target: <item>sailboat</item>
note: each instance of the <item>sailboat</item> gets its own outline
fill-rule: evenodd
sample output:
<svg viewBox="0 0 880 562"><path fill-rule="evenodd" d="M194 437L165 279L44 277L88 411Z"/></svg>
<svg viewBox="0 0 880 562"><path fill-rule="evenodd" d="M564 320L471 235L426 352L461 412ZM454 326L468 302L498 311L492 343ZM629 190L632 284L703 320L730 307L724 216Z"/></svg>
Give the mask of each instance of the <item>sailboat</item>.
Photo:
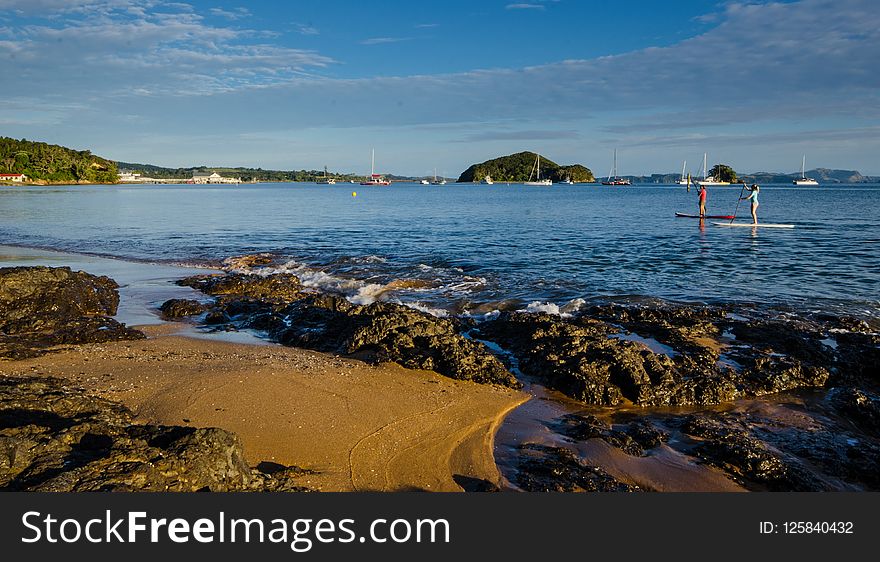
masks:
<svg viewBox="0 0 880 562"><path fill-rule="evenodd" d="M805 154L802 160L802 170L801 177L792 181L793 185L804 186L818 186L819 184L817 180L810 178L805 177Z"/></svg>
<svg viewBox="0 0 880 562"><path fill-rule="evenodd" d="M690 184L690 177L685 175L685 173L687 161L685 160L683 163L682 171L681 174L679 182L678 180L678 185L682 185L689 186Z"/></svg>
<svg viewBox="0 0 880 562"><path fill-rule="evenodd" d="M704 186L721 186L730 185L730 182L722 181L718 180L712 176L707 176L707 153L704 153L704 158L703 162L702 175L703 179L697 181L698 184Z"/></svg>
<svg viewBox="0 0 880 562"><path fill-rule="evenodd" d="M631 185L630 180L618 177L617 174L617 151L618 150L614 149L613 164L611 172L610 172L607 180L602 182L602 185L609 185L620 186Z"/></svg>
<svg viewBox="0 0 880 562"><path fill-rule="evenodd" d="M442 178L438 180L436 167L434 170L434 176L433 180L430 184L437 185L444 185L448 182L446 180Z"/></svg>
<svg viewBox="0 0 880 562"><path fill-rule="evenodd" d="M327 166L324 166L324 176L316 181L316 183L320 184L335 185L336 181L334 178L328 177Z"/></svg>
<svg viewBox="0 0 880 562"><path fill-rule="evenodd" d="M486 185L490 185L494 184L494 182L491 177L488 173L480 183Z"/></svg>
<svg viewBox="0 0 880 562"><path fill-rule="evenodd" d="M375 151L376 150L372 149L371 162L371 173L370 177L366 181L360 182L361 185L374 186L381 186L390 185L391 182L379 174L376 174L374 170L375 155Z"/></svg>
<svg viewBox="0 0 880 562"><path fill-rule="evenodd" d="M529 181L524 182L524 185L539 186L551 186L553 182L549 179L540 179L540 154L536 155L536 160L535 164L530 172ZM531 180L533 174L535 175L535 181ZM536 174L533 173L537 172Z"/></svg>

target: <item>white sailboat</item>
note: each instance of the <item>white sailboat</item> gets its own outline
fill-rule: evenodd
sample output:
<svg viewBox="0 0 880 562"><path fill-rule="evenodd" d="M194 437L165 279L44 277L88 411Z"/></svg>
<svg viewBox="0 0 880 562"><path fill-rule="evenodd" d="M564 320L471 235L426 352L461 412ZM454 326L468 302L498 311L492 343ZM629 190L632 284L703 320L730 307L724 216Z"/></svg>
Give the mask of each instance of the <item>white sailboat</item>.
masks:
<svg viewBox="0 0 880 562"><path fill-rule="evenodd" d="M371 158L371 175L367 180L360 183L361 185L374 186L383 186L390 185L391 182L379 174L376 174L374 169L375 157L375 151L376 150L372 149Z"/></svg>
<svg viewBox="0 0 880 562"><path fill-rule="evenodd" d="M707 165L707 153L704 153L703 166L701 175L703 179L697 181L698 184L704 186L723 186L730 185L730 182L722 181L717 179L712 176L707 176L708 172Z"/></svg>
<svg viewBox="0 0 880 562"><path fill-rule="evenodd" d="M690 185L690 177L685 175L687 161L685 160L683 163L682 171L681 174L679 182L678 180L678 185L686 185L684 186Z"/></svg>
<svg viewBox="0 0 880 562"><path fill-rule="evenodd" d="M549 179L540 179L540 157L539 153L536 157L536 161L531 172L530 171L529 181L524 182L524 185L539 186L551 186L553 182ZM534 174L535 176L535 182L531 179Z"/></svg>
<svg viewBox="0 0 880 562"><path fill-rule="evenodd" d="M444 185L447 183L446 179L442 178L438 180L436 167L434 170L434 176L433 180L430 184L437 185Z"/></svg>
<svg viewBox="0 0 880 562"><path fill-rule="evenodd" d="M805 177L805 154L802 160L802 169L801 178L795 179L792 183L799 186L818 186L819 184L817 180L810 178Z"/></svg>
<svg viewBox="0 0 880 562"><path fill-rule="evenodd" d="M610 172L607 180L602 182L602 185L611 185L618 186L631 185L630 180L618 177L617 174L618 173L617 166L617 151L615 148L613 158L613 164L611 172Z"/></svg>

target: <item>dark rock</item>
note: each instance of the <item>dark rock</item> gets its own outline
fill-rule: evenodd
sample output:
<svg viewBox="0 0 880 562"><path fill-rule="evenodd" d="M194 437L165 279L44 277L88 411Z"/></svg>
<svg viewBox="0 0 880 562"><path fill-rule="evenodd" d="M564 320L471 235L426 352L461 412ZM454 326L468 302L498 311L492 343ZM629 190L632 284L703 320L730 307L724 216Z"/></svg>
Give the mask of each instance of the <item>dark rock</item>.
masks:
<svg viewBox="0 0 880 562"><path fill-rule="evenodd" d="M84 272L73 272L69 268L27 267L0 268L0 357L18 359L40 355L49 347L66 344L98 343L145 338L141 332L126 327L110 317L116 313L119 300L116 282L106 277L97 277Z"/></svg>
<svg viewBox="0 0 880 562"><path fill-rule="evenodd" d="M659 342L679 351L688 352L693 358L700 357L703 362L711 364L717 360L719 344L717 340L721 332L717 324L725 317L726 312L723 308L698 305L683 305L659 302L652 305L632 306L625 306L614 304L592 307L589 312L590 316L621 326L640 335L653 337Z"/></svg>
<svg viewBox="0 0 880 562"><path fill-rule="evenodd" d="M849 421L857 426L866 433L875 437L880 437L880 396L866 390L848 387L849 388L835 388L829 391L827 398L834 408Z"/></svg>
<svg viewBox="0 0 880 562"><path fill-rule="evenodd" d="M52 331L62 327L71 319L86 316L112 316L116 314L119 299L117 291L118 285L109 277L97 277L84 272L74 272L68 267L53 268L47 267L0 268L0 332L11 334Z"/></svg>
<svg viewBox="0 0 880 562"><path fill-rule="evenodd" d="M772 491L815 491L830 490L829 486L814 476L797 460L774 449L765 442L752 434L747 424L737 415L721 413L705 413L688 416L682 420L682 431L701 440L692 451L708 463L718 467L732 475L734 479L747 484L758 485Z"/></svg>
<svg viewBox="0 0 880 562"><path fill-rule="evenodd" d="M849 332L847 333L834 333L834 339L838 346L837 350L839 378L849 382L865 379L876 385L880 382L880 334L874 333L865 333Z"/></svg>
<svg viewBox="0 0 880 562"><path fill-rule="evenodd" d="M207 314L203 322L208 325L216 325L225 324L231 322L231 317L225 312L221 310L213 310Z"/></svg>
<svg viewBox="0 0 880 562"><path fill-rule="evenodd" d="M276 261L277 256L270 253L258 253L231 257L223 260L223 266L224 270L246 270L272 264Z"/></svg>
<svg viewBox="0 0 880 562"><path fill-rule="evenodd" d="M655 353L638 343L613 337L617 329L603 322L587 318L568 319L546 314L516 313L501 313L497 320L486 323L479 328L479 338L494 341L514 353L523 372L576 399L593 404L614 406L629 401L642 406L712 404L736 398L739 392L726 373L710 368L703 368L686 358L676 361L665 355Z"/></svg>
<svg viewBox="0 0 880 562"><path fill-rule="evenodd" d="M202 314L209 306L193 299L170 299L162 304L160 308L163 317L167 319L173 319Z"/></svg>
<svg viewBox="0 0 880 562"><path fill-rule="evenodd" d="M729 327L736 337L738 341L750 344L753 348L767 355L777 354L784 355L809 364L830 365L834 359L834 353L820 342L824 337L821 326L803 319L787 317L779 320L759 320L747 322L732 322Z"/></svg>
<svg viewBox="0 0 880 562"><path fill-rule="evenodd" d="M267 302L292 302L303 297L302 287L298 278L294 274L279 273L270 275L236 274L216 275L199 275L180 280L176 284L194 288L208 295L217 296L231 295L239 299L246 297Z"/></svg>
<svg viewBox="0 0 880 562"><path fill-rule="evenodd" d="M623 429L615 429L595 416L588 414L569 414L559 419L556 428L560 433L576 441L584 441L595 438L601 439L613 446L633 456L644 456L646 450L656 448L663 442L668 440L668 435L649 422L644 420L632 422Z"/></svg>
<svg viewBox="0 0 880 562"><path fill-rule="evenodd" d="M519 447L521 455L515 480L516 485L525 491L534 492L627 492L640 491L639 487L618 481L600 468L583 464L571 450L559 447L553 447L535 444L526 444Z"/></svg>
<svg viewBox="0 0 880 562"><path fill-rule="evenodd" d="M595 405L614 406L628 401L640 406L705 406L792 389L822 387L829 380L830 372L828 368L762 349L738 348L736 357L745 367L742 373L719 363L718 342L712 339L718 328L705 325L704 318L721 318L719 310L699 307L690 315L682 305L657 312L641 308L634 311L623 307L606 307L598 310L606 317L613 317L620 322L638 324L644 333L663 333L668 340L674 340L681 351L670 356L654 352L643 344L620 338L617 334L618 328L591 317L566 318L545 314L503 313L495 320L484 323L478 330L480 339L493 341L515 354L522 372L576 399ZM805 353L801 356L829 362L829 356ZM671 328L669 322L681 320L685 325ZM649 323L658 318L661 325L651 328Z"/></svg>
<svg viewBox="0 0 880 562"><path fill-rule="evenodd" d="M325 295L311 295L291 304L272 320L262 316L256 318L260 326L275 326L269 332L269 337L287 345L349 355L358 355L377 361L392 361L409 368L435 371L450 378L515 387L520 385L498 359L481 344L465 338L457 332L452 322L401 305L390 303L374 303L367 306L354 305L340 296Z"/></svg>
<svg viewBox="0 0 880 562"><path fill-rule="evenodd" d="M289 490L302 489L291 482L298 475L297 468L284 467L269 474L250 469L243 458L241 445L236 435L220 429L145 425L135 424L131 413L121 405L89 395L52 378L9 378L0 378L0 490L37 491L212 491Z"/></svg>
<svg viewBox="0 0 880 562"><path fill-rule="evenodd" d="M430 370L455 379L516 387L521 386L498 359L483 345L463 337L453 322L394 303L375 303L365 306L355 305L338 295L302 292L299 282L294 275L276 274L263 276L234 274L225 276L199 276L182 280L180 284L191 286L219 298L204 320L208 325L229 324L238 327L265 331L270 339L286 345L360 357L367 360L396 362L408 368Z"/></svg>
<svg viewBox="0 0 880 562"><path fill-rule="evenodd" d="M790 357L766 356L760 356L754 360L753 366L742 374L743 381L747 389L745 393L750 396L759 396L797 388L814 387L823 387L829 378L829 371L822 367L808 366Z"/></svg>

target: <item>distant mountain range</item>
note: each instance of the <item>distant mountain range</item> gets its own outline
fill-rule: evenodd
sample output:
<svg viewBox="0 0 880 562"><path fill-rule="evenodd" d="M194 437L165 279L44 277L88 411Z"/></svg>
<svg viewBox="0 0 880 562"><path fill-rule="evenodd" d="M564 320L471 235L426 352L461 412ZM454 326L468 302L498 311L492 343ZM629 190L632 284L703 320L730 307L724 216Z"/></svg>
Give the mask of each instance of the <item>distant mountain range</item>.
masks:
<svg viewBox="0 0 880 562"><path fill-rule="evenodd" d="M823 168L817 168L806 172L806 177L815 179L822 184L880 183L880 176L864 176L860 172L852 170L843 170ZM800 173L789 174L769 172L757 172L753 173L739 174L738 178L749 183L770 184L790 184L795 179L800 178ZM670 173L668 174L653 174L645 176L621 176L630 180L634 183L651 184L676 184L680 178L680 173Z"/></svg>
<svg viewBox="0 0 880 562"><path fill-rule="evenodd" d="M196 166L181 168L172 168L140 163L115 162L95 155L86 150L78 151L57 145L0 137L0 172L23 173L36 183L116 183L118 171L131 171L159 179L187 179L197 172L216 172L223 176L240 178L244 181L314 181L324 176L324 170L265 170L261 168ZM537 154L526 151L485 161L471 166L460 175L458 182L481 181L488 174L496 181L525 181L531 173ZM557 181L591 182L595 180L590 169L580 164L561 166L541 156L541 176ZM821 184L862 183L880 183L880 176L863 176L859 171L821 168L808 171L805 176L816 179ZM789 184L801 175L767 172L748 173L739 176L747 182ZM676 184L681 177L678 173L637 176L622 176L633 183L652 184ZM358 174L329 172L328 176L341 181L360 180L365 176ZM397 181L419 181L420 177L386 174L387 178Z"/></svg>

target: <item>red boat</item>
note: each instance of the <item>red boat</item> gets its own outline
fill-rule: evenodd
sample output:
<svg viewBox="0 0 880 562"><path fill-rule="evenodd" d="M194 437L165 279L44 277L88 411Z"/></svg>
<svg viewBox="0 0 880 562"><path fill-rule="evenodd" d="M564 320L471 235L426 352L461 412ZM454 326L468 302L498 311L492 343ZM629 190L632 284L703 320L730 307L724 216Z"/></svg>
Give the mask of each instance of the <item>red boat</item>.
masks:
<svg viewBox="0 0 880 562"><path fill-rule="evenodd" d="M736 217L732 215L704 215L702 218L707 219L721 219L732 220ZM701 218L699 215L680 213L676 212L675 215L676 217L685 218Z"/></svg>
<svg viewBox="0 0 880 562"><path fill-rule="evenodd" d="M392 183L381 175L375 173L375 165L374 167L375 159L375 151L373 148L371 155L371 175L367 180L360 183L361 185L370 186L386 186Z"/></svg>
<svg viewBox="0 0 880 562"><path fill-rule="evenodd" d="M392 183L379 174L371 174L370 178L366 181L360 182L361 185L374 186L382 186L389 185Z"/></svg>

